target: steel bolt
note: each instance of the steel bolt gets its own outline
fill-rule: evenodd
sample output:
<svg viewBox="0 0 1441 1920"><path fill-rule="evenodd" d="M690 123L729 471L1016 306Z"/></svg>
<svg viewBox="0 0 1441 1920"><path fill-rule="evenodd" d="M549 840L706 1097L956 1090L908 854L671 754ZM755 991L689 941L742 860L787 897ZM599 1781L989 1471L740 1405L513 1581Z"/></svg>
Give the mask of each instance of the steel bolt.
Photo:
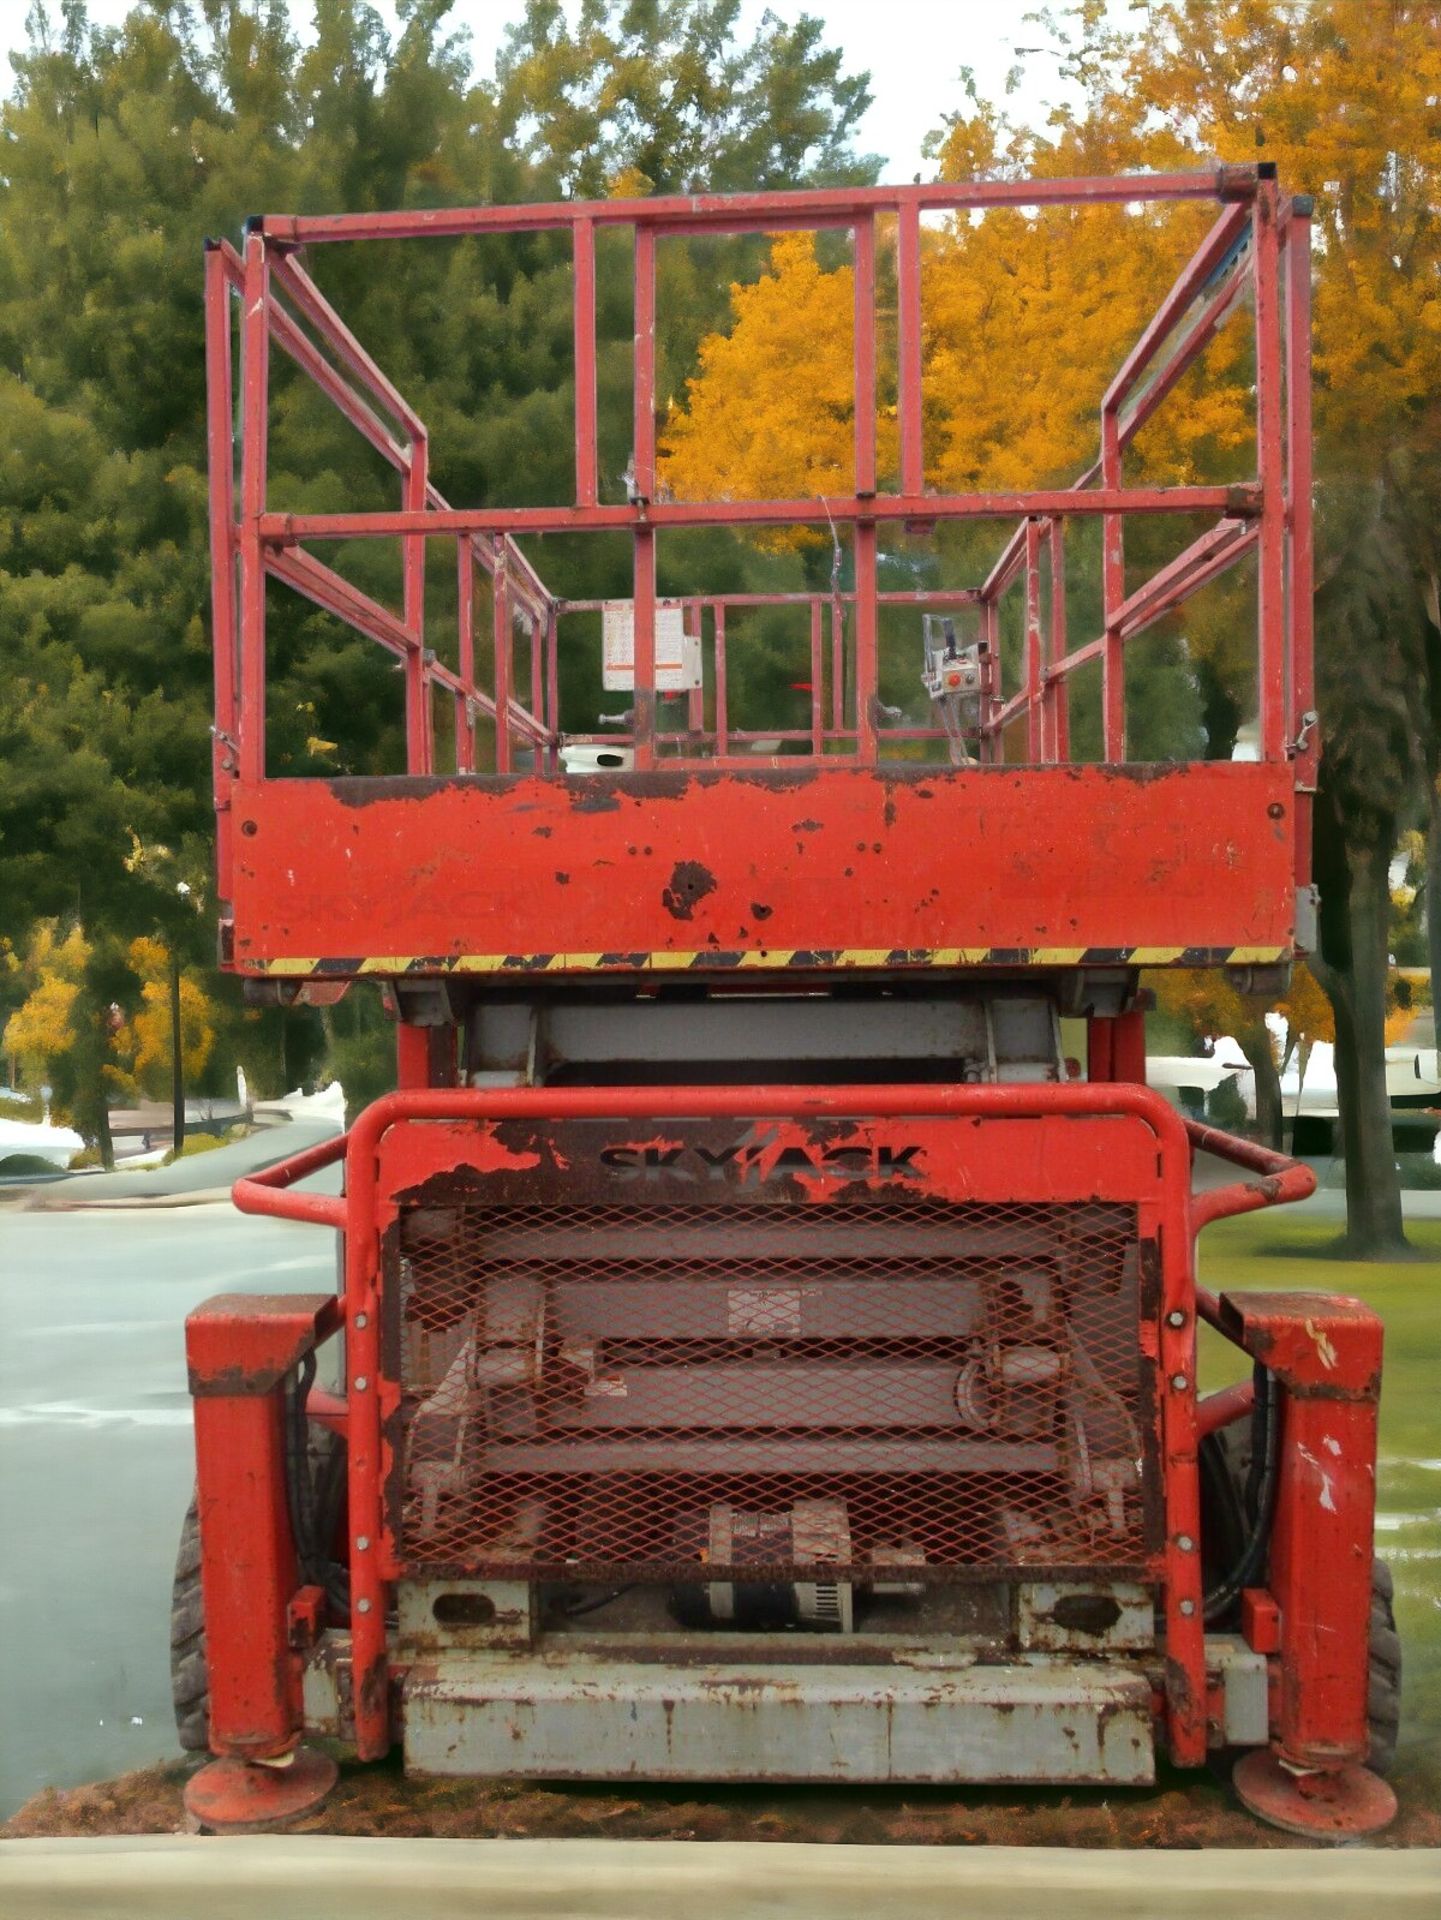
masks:
<svg viewBox="0 0 1441 1920"><path fill-rule="evenodd" d="M1194 1550L1194 1542L1191 1536L1184 1534L1179 1534L1176 1539L1176 1547L1183 1552L1189 1552Z"/></svg>
<svg viewBox="0 0 1441 1920"><path fill-rule="evenodd" d="M357 1391L364 1391L368 1386L368 1380L366 1376L357 1376L354 1382L354 1386Z"/></svg>
<svg viewBox="0 0 1441 1920"><path fill-rule="evenodd" d="M1180 1372L1171 1377L1171 1387L1178 1392L1185 1391L1189 1384L1186 1376Z"/></svg>
<svg viewBox="0 0 1441 1920"><path fill-rule="evenodd" d="M356 1542L356 1546L359 1551L365 1551L369 1549L371 1543L369 1536L362 1535L357 1537Z"/></svg>
<svg viewBox="0 0 1441 1920"><path fill-rule="evenodd" d="M368 1324L368 1315L364 1312L358 1312L354 1317L354 1326L358 1329L364 1329Z"/></svg>
<svg viewBox="0 0 1441 1920"><path fill-rule="evenodd" d="M1173 1328L1183 1328L1186 1323L1186 1313L1180 1309L1173 1309L1167 1316L1167 1324Z"/></svg>
<svg viewBox="0 0 1441 1920"><path fill-rule="evenodd" d="M1188 1618L1194 1615L1195 1611L1195 1604L1193 1600L1188 1599L1184 1599L1179 1602L1179 1611L1181 1615Z"/></svg>
<svg viewBox="0 0 1441 1920"><path fill-rule="evenodd" d="M367 1598L360 1598L356 1604L356 1610L362 1614L368 1613L371 1609L371 1601Z"/></svg>

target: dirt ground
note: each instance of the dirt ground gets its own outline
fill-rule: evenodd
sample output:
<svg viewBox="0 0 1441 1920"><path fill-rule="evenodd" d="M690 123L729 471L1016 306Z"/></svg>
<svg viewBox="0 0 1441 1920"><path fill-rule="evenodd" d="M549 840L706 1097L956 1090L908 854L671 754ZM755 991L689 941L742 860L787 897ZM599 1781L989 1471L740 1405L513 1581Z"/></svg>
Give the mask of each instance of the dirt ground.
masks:
<svg viewBox="0 0 1441 1920"><path fill-rule="evenodd" d="M416 1780L405 1778L397 1763L346 1767L326 1806L291 1829L303 1833L396 1837L692 1839L700 1841L770 1840L854 1844L1009 1845L1148 1848L1299 1847L1310 1843L1260 1826L1240 1808L1221 1777L1171 1774L1150 1791L1093 1789L1063 1791L826 1788L822 1789L545 1786L525 1782ZM135 1772L111 1781L39 1793L0 1829L0 1837L154 1834L183 1831L182 1790L190 1767L178 1764ZM1400 1782L1401 1810L1396 1823L1374 1843L1390 1847L1441 1847L1441 1807L1426 1782Z"/></svg>

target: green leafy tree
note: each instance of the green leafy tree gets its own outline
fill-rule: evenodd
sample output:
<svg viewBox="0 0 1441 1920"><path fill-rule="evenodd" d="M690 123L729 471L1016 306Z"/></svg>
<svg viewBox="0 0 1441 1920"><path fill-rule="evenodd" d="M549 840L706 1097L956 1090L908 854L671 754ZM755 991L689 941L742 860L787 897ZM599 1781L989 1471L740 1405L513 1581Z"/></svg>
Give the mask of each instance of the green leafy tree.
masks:
<svg viewBox="0 0 1441 1920"><path fill-rule="evenodd" d="M199 916L175 918L175 887L132 859L136 845L171 848L183 863L211 837L209 583L200 238L235 233L255 210L331 211L528 201L582 188L589 164L642 169L658 189L672 160L688 182L710 185L871 177L852 145L866 86L844 75L816 20L766 21L748 43L737 43L735 4L588 5L572 33L553 7L522 13L497 83L478 83L446 0L404 0L394 35L359 0L315 0L305 45L281 0L138 4L118 28L93 27L80 0L35 5L0 125L0 658L0 933L18 948L42 915L79 924L95 958L70 1004L87 1062L84 1107L93 1136L104 1124L102 1021L133 1012L142 988L125 960L132 941L159 937L190 971L205 960ZM364 341L429 420L439 483L457 499L503 503L570 498L573 396L569 258L560 239L544 236L320 250L310 266ZM384 654L297 599L277 594L268 617L270 767L290 774L393 771L402 759L398 683ZM313 508L393 505L395 483L336 412L277 358L272 407L272 500ZM200 1076L214 1085L243 1061L258 1088L317 1078L329 1052L362 1079L364 1049L382 1044L370 1016L242 1008L232 981L214 988L216 1042ZM599 313L602 463L613 488L629 454L630 281L620 252L602 250ZM724 303L727 278L703 248L665 250L666 359L680 365ZM546 567L570 593L625 591L611 554L557 541ZM356 542L329 557L380 599L398 600L396 565L381 543ZM453 589L436 583L432 644L454 649Z"/></svg>

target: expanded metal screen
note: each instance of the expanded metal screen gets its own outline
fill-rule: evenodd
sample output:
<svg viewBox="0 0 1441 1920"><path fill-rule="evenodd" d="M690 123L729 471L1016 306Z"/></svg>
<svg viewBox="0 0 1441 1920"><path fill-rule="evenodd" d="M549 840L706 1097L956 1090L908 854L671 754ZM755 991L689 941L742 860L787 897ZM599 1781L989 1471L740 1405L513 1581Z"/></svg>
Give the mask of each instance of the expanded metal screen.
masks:
<svg viewBox="0 0 1441 1920"><path fill-rule="evenodd" d="M387 1265L389 1346L403 1395L390 1504L399 1556L408 1568L569 1579L761 1579L804 1574L947 1581L1010 1567L1139 1569L1152 1554L1158 1483L1151 1370L1139 1336L1141 1319L1156 1312L1134 1209L1123 1205L955 1205L911 1194L849 1201L503 1206L409 1203Z"/></svg>

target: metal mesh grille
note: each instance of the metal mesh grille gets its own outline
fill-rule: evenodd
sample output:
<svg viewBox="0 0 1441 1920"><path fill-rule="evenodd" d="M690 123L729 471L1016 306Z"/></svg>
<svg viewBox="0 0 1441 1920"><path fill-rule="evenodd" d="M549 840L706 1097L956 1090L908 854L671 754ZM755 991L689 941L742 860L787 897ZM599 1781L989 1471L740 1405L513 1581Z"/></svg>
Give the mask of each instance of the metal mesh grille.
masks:
<svg viewBox="0 0 1441 1920"><path fill-rule="evenodd" d="M762 1578L847 1569L857 1578L957 1579L976 1569L1140 1566L1148 1556L1154 1471L1150 1384L1137 1327L1144 1310L1134 1210L1124 1206L957 1206L909 1195L862 1203L497 1207L413 1204L403 1212L390 1269L388 1329L403 1397L391 1505L401 1560L411 1567L570 1578Z"/></svg>

